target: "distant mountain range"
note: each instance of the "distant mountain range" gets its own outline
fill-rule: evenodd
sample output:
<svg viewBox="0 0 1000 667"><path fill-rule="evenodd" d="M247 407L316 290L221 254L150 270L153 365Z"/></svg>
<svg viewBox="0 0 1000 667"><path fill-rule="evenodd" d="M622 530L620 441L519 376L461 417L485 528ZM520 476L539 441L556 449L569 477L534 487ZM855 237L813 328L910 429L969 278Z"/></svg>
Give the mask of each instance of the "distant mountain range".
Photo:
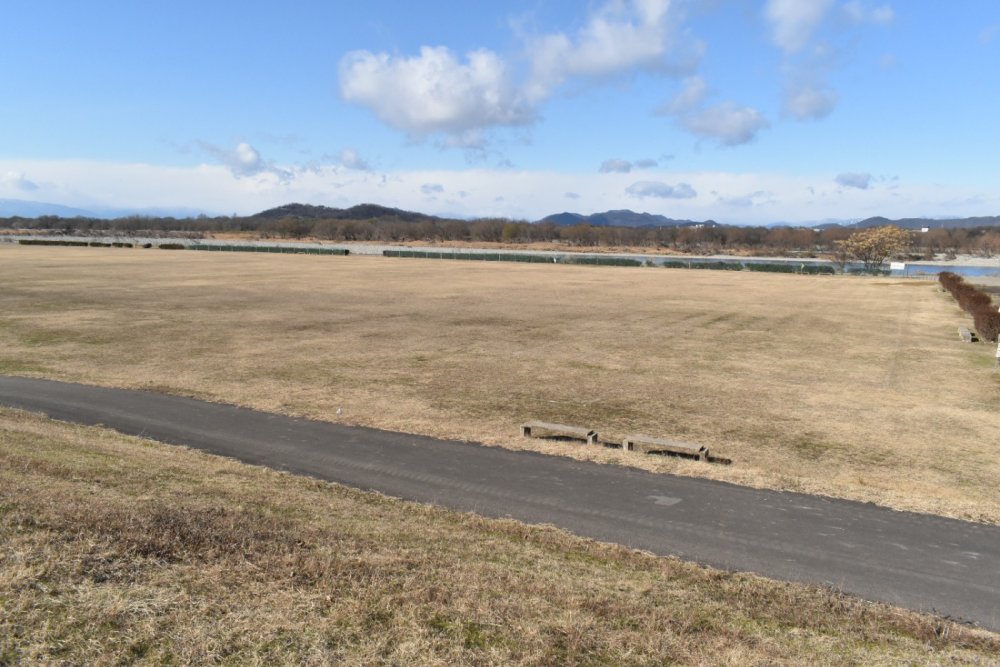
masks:
<svg viewBox="0 0 1000 667"><path fill-rule="evenodd" d="M979 217L939 219L917 218L907 218L892 220L882 217L872 217L858 222L851 226L858 228L866 228L892 225L907 229L918 230L926 227L930 229L944 228L948 229L993 226L1000 225L1000 216L982 216Z"/></svg>
<svg viewBox="0 0 1000 667"><path fill-rule="evenodd" d="M109 219L133 216L183 218L193 218L206 214L202 210L178 207L160 207L124 209L103 208L85 209L49 203L12 199L0 199L0 218L54 216L62 218L86 217L90 218ZM288 218L354 220L391 219L403 222L440 221L449 218L366 203L342 209L328 206L292 203L265 210L248 217L276 219ZM566 212L549 215L535 222L567 226L582 224L604 227L649 227L720 226L714 220L698 221L671 218L661 215L622 209L589 214ZM981 216L965 218L905 218L893 220L885 217L873 217L855 222L843 220L803 223L773 223L769 226L809 227L819 229L836 227L863 228L892 225L914 230L925 228L965 228L989 226L1000 226L1000 216Z"/></svg>
<svg viewBox="0 0 1000 667"><path fill-rule="evenodd" d="M625 209L623 210L612 210L588 215L566 212L550 215L536 222L541 223L549 223L564 226L570 226L580 224L588 224L594 226L642 227L651 227L702 226L717 226L716 222L710 220L702 222L673 219L660 215L645 213L639 213Z"/></svg>
<svg viewBox="0 0 1000 667"><path fill-rule="evenodd" d="M361 204L345 209L316 205L292 203L260 212L252 217L279 219L288 217L308 219L366 220L381 218L393 218L403 221L413 222L444 219L435 216L372 204Z"/></svg>
<svg viewBox="0 0 1000 667"><path fill-rule="evenodd" d="M14 199L0 199L0 217L12 217L35 218L45 216L53 216L65 218L82 217L104 219L111 219L133 216L186 218L193 218L203 214L202 210L187 208L173 207L123 208L118 209L108 208L84 209L49 203Z"/></svg>

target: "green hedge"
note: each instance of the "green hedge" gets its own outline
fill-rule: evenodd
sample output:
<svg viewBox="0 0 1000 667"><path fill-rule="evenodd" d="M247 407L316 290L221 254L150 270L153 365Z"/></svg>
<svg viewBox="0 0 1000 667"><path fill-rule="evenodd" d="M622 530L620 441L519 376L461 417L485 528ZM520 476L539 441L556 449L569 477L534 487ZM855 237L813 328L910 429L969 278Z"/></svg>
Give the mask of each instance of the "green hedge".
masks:
<svg viewBox="0 0 1000 667"><path fill-rule="evenodd" d="M834 267L830 265L810 265L806 264L799 272L803 274L814 275L835 275L836 272Z"/></svg>
<svg viewBox="0 0 1000 667"><path fill-rule="evenodd" d="M21 245L55 246L81 246L86 247L89 243L86 241L51 240L33 239L21 239L17 241Z"/></svg>
<svg viewBox="0 0 1000 667"><path fill-rule="evenodd" d="M863 275L884 276L888 276L891 274L891 270L867 270L859 268L848 269L847 273L851 275Z"/></svg>
<svg viewBox="0 0 1000 667"><path fill-rule="evenodd" d="M344 256L349 254L349 250L342 248L307 248L288 246L264 246L207 244L190 245L191 250L215 252L256 252L290 254L338 255Z"/></svg>
<svg viewBox="0 0 1000 667"><path fill-rule="evenodd" d="M705 261L701 262L692 262L689 264L689 268L696 269L719 270L723 270L738 271L743 269L743 265L740 263L717 261Z"/></svg>
<svg viewBox="0 0 1000 667"><path fill-rule="evenodd" d="M618 257L582 256L561 259L553 256L543 255L503 253L468 253L417 250L383 250L383 256L388 257L443 259L466 261L492 261L534 263L564 263L613 266L643 266L644 262L640 260Z"/></svg>
<svg viewBox="0 0 1000 667"><path fill-rule="evenodd" d="M385 257L440 259L472 261L501 261L535 263L558 263L592 265L640 267L654 264L642 260L623 257L593 256L557 256L504 253L466 253L431 250L400 249L382 251ZM785 263L746 263L731 261L665 260L658 265L668 268L684 268L738 271L743 269L761 272L772 272L833 275L835 271L832 266L824 265Z"/></svg>
<svg viewBox="0 0 1000 667"><path fill-rule="evenodd" d="M567 260L568 263L577 264L597 265L608 266L641 266L645 263L643 261L629 258L615 257L583 256L578 257L573 257Z"/></svg>
<svg viewBox="0 0 1000 667"><path fill-rule="evenodd" d="M794 264L772 263L750 263L744 264L747 271L767 272L792 273L797 273L797 268Z"/></svg>

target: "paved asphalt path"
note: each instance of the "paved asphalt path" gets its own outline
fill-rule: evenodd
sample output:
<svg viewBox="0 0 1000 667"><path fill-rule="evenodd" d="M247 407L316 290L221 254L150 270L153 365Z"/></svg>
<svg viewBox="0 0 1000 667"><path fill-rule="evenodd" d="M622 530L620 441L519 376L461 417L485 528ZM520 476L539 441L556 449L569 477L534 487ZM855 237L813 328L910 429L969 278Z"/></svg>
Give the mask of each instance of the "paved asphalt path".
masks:
<svg viewBox="0 0 1000 667"><path fill-rule="evenodd" d="M300 419L167 395L0 376L0 404L40 412L61 420L106 426L121 432L191 447L251 463L316 477L354 487L492 517L510 517L530 523L550 523L580 535L732 570L751 571L778 579L825 584L865 598L935 613L1000 632L1000 527L885 509L873 505L798 494L759 490L699 479L671 476L538 454Z"/></svg>

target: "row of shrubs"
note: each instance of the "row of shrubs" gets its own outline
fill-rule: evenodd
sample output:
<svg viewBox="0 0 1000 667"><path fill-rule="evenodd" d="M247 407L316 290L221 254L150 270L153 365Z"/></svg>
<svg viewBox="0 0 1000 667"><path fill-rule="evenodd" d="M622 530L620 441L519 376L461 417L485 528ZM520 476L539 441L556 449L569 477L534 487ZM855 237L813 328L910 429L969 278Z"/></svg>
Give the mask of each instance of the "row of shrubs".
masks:
<svg viewBox="0 0 1000 667"><path fill-rule="evenodd" d="M108 247L131 248L135 246L131 243L119 242L77 241L61 240L22 239L21 239L17 242L21 245L52 246L101 247ZM147 244L143 247L151 247L151 244Z"/></svg>
<svg viewBox="0 0 1000 667"><path fill-rule="evenodd" d="M645 262L631 258L613 257L587 256L579 256L567 258L567 263L592 265L615 266L642 266Z"/></svg>
<svg viewBox="0 0 1000 667"><path fill-rule="evenodd" d="M498 253L463 253L406 249L408 250L383 250L383 257L394 257L444 259L482 261L499 261L545 263L560 263L611 266L625 266L638 267L648 263L634 258L587 255L564 257L524 254ZM692 261L666 260L659 265L668 268L686 268L697 269L772 272L808 274L835 274L834 267L827 265L784 263L774 263L707 261Z"/></svg>
<svg viewBox="0 0 1000 667"><path fill-rule="evenodd" d="M502 261L532 263L553 263L555 258L541 255L496 253L464 253L416 250L383 250L383 256L390 257L423 258L480 261Z"/></svg>
<svg viewBox="0 0 1000 667"><path fill-rule="evenodd" d="M350 250L342 248L311 248L288 246L262 246L240 245L208 245L200 244L187 247L192 250L206 251L241 252L253 252L299 254L332 255L348 255Z"/></svg>
<svg viewBox="0 0 1000 667"><path fill-rule="evenodd" d="M162 243L156 246L160 249L173 250L182 250L186 249L206 251L266 252L273 253L307 254L326 255L348 255L350 250L341 248L308 248L284 246L250 246L228 245L187 245L179 243ZM100 247L134 248L136 244L125 242L112 242L32 239L22 239L17 242L22 245L51 246ZM140 247L148 249L153 247L153 243L144 243Z"/></svg>
<svg viewBox="0 0 1000 667"><path fill-rule="evenodd" d="M833 266L818 264L797 264L793 262L781 263L718 261L692 261L666 260L660 265L667 268L685 268L711 270L770 272L796 274L821 275L832 275L836 272Z"/></svg>
<svg viewBox="0 0 1000 667"><path fill-rule="evenodd" d="M938 275L939 281L944 288L949 291L956 300L961 308L973 316L974 326L981 339L992 342L997 342L1000 335L1000 315L989 294L964 281L962 277L952 272L943 272Z"/></svg>

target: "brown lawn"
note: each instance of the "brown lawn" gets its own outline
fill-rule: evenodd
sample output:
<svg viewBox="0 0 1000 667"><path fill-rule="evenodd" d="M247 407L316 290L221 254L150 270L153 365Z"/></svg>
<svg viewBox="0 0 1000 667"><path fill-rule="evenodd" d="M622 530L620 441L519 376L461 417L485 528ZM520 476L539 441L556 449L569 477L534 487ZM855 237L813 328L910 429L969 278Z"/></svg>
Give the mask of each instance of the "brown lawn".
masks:
<svg viewBox="0 0 1000 667"><path fill-rule="evenodd" d="M821 589L712 570L577 538L555 529L487 519L394 500L92 428L68 425L0 408L0 664L460 665L679 664L718 665L805 665L995 664L1000 642L995 635Z"/></svg>
<svg viewBox="0 0 1000 667"><path fill-rule="evenodd" d="M546 452L767 487L820 493L966 518L1000 523L1000 459L997 455L1000 389L991 346L960 344L955 329L967 319L934 283L922 281L660 269L530 265L377 258L205 253L132 249L0 247L0 372L171 392L311 417ZM519 438L517 424L531 418L590 426L612 441L631 431L689 440L735 460L727 467L580 445Z"/></svg>

